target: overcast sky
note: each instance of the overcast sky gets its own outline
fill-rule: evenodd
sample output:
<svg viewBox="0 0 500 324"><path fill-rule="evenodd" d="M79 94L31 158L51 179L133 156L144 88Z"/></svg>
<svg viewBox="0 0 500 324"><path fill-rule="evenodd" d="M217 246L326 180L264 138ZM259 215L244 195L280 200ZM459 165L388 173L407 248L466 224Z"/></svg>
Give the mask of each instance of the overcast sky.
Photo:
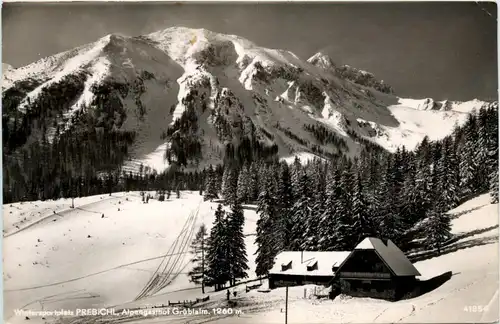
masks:
<svg viewBox="0 0 500 324"><path fill-rule="evenodd" d="M437 99L467 100L475 98L486 99L497 99L498 91L496 4L492 3L403 3L327 3L221 4L208 4L96 3L24 4L4 3L2 12L3 54L2 61L17 67L31 63L39 58L60 52L95 40L110 33L118 33L134 36L152 32L172 26L204 28L218 32L240 35L262 46L290 50L305 60L320 50L330 55L334 61L369 71L393 86L398 95L417 98L430 97Z"/></svg>

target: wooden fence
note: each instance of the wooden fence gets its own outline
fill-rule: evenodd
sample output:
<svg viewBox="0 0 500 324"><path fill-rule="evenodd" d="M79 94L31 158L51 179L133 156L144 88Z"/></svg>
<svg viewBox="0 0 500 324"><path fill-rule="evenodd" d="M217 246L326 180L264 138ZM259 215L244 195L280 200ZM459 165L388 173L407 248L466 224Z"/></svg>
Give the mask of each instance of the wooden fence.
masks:
<svg viewBox="0 0 500 324"><path fill-rule="evenodd" d="M210 299L210 295L202 298L196 298L196 300L192 300L176 301L178 302L172 301L167 301L167 304L159 304L152 306L147 306L143 308L162 308L172 306L192 307L195 304L208 301Z"/></svg>

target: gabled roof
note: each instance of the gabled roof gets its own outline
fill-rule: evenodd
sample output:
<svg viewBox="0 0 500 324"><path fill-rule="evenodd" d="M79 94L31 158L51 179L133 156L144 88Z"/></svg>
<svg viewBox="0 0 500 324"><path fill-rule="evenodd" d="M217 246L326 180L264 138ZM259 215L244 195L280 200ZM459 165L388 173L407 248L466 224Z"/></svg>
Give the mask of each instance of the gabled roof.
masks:
<svg viewBox="0 0 500 324"><path fill-rule="evenodd" d="M422 276L419 272L400 249L391 241L387 239L387 245L381 240L377 238L371 237L367 237L356 246L354 250L375 250L381 258L392 271L395 275L400 276Z"/></svg>
<svg viewBox="0 0 500 324"><path fill-rule="evenodd" d="M343 251L327 251L329 252L321 251L285 251L280 253L276 256L273 268L268 273L273 274L300 275L309 276L334 276L333 268L334 266L339 267L351 252ZM308 266L313 266L317 261L317 269L310 271L306 270ZM285 270L282 269L282 265L288 265L291 261L291 267Z"/></svg>

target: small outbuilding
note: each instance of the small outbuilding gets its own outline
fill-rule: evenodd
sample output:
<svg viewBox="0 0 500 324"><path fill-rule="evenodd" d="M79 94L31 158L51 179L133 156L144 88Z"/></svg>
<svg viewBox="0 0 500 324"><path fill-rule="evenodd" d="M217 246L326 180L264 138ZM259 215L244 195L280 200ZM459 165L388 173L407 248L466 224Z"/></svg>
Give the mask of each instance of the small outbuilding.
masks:
<svg viewBox="0 0 500 324"><path fill-rule="evenodd" d="M328 286L332 284L335 272L351 253L347 251L330 251L326 252L322 251L285 251L280 253L276 256L273 268L270 270L268 279L270 289L287 286L295 286L311 284L322 285Z"/></svg>

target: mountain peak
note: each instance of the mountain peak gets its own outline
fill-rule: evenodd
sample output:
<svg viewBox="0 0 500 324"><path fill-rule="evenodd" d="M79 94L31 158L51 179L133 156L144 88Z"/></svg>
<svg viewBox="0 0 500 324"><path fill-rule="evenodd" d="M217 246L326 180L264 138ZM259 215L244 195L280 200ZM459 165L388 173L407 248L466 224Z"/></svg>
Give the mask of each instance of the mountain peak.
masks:
<svg viewBox="0 0 500 324"><path fill-rule="evenodd" d="M282 156L303 152L330 158L343 155L350 156L357 154L358 147L371 141L390 150L399 145L408 145L410 149L425 134L429 133L424 121L408 128L407 116L425 110L436 109L430 101L399 103L400 109L390 107L398 102L390 87L367 72L345 65L336 65L326 53L318 52L305 62L289 51L262 47L239 36L217 33L209 30L183 27L171 27L150 34L132 37L114 33L102 37L96 41L40 60L32 64L4 73L3 84L6 95L11 97L7 111L24 113L29 110L37 111L48 102L52 103L51 109L56 112L51 117L39 116L49 127L49 136L71 136L71 130L82 126L78 118L90 111L89 117L95 118L95 125L134 133L138 141L130 149L130 161L125 163L127 168L132 168L135 162L142 161L147 165L167 166L174 162L184 167L202 167L207 164L219 163L228 144L238 147L250 139L260 154L278 154ZM476 104L460 105L446 103L442 105L453 122ZM173 133L183 145L173 145ZM185 146L192 148L189 152L178 151ZM91 133L95 130L94 124L88 124ZM184 127L185 121L190 121L192 127ZM366 139L366 143L358 141L357 137Z"/></svg>
<svg viewBox="0 0 500 324"><path fill-rule="evenodd" d="M336 67L335 63L333 61L328 55L321 52L318 52L308 59L307 62L320 68L327 69L331 69Z"/></svg>
<svg viewBox="0 0 500 324"><path fill-rule="evenodd" d="M5 63L2 63L2 74L3 74L7 71L12 70L16 69L15 68L9 64Z"/></svg>

